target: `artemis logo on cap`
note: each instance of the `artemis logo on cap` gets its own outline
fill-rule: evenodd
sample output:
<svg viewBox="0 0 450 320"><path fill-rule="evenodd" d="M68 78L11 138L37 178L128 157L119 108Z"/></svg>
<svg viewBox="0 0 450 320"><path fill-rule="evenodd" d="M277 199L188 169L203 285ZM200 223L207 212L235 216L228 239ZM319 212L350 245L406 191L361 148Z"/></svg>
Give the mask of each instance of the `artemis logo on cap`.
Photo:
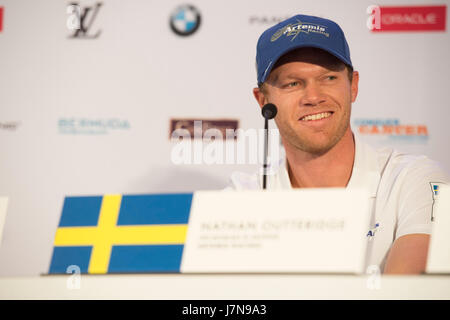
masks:
<svg viewBox="0 0 450 320"><path fill-rule="evenodd" d="M312 47L324 50L333 55L349 66L352 66L349 48L342 30L337 23L328 19L318 17L299 14L277 24L264 31L258 39L256 56L257 76L258 84L263 83L280 57L290 51L304 47Z"/></svg>
<svg viewBox="0 0 450 320"><path fill-rule="evenodd" d="M329 38L329 33L326 32L326 27L324 26L312 23L303 23L297 19L298 23L294 24L290 24L278 30L273 34L271 38L271 42L273 42L280 38L282 35L286 35L288 37L293 36L291 40L292 42L296 37L301 32L308 34L311 32L321 34Z"/></svg>

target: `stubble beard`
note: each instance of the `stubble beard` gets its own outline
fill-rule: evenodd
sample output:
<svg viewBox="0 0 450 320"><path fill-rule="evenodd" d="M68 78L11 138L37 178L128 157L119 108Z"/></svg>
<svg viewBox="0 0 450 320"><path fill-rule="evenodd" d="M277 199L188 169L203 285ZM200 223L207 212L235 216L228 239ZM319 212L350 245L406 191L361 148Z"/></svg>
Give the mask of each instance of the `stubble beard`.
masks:
<svg viewBox="0 0 450 320"><path fill-rule="evenodd" d="M288 144L292 147L313 156L320 156L326 153L334 147L342 138L345 134L350 124L350 107L348 111L343 114L343 118L339 123L336 129L330 132L324 133L327 137L320 142L308 138L302 135L302 133L297 131L290 125L285 123L285 121L281 121L281 123L276 122L284 145Z"/></svg>

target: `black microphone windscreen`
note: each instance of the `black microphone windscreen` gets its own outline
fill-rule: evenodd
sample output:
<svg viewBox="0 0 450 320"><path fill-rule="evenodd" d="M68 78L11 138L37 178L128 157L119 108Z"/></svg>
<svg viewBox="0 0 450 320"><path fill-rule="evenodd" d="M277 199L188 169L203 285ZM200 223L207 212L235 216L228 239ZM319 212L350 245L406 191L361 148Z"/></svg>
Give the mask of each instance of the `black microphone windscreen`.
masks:
<svg viewBox="0 0 450 320"><path fill-rule="evenodd" d="M266 104L265 104L262 109L262 116L267 119L272 119L276 116L277 112L277 108L274 104L270 103Z"/></svg>

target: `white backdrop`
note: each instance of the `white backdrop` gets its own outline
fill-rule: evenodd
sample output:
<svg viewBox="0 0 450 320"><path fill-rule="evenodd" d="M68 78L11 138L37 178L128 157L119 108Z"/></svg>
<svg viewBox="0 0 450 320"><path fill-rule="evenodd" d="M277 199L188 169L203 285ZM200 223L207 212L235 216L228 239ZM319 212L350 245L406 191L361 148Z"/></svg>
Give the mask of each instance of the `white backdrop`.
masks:
<svg viewBox="0 0 450 320"><path fill-rule="evenodd" d="M3 11L3 27L0 34L0 195L10 199L0 251L0 275L33 275L47 272L64 195L99 195L109 193L133 194L190 191L201 189L219 189L225 187L232 171L253 172L257 167L250 165L174 165L170 158L169 124L171 118L209 119L237 119L242 129L262 128L261 112L250 92L256 83L255 51L258 35L278 20L300 13L327 17L339 23L347 35L354 67L360 72L360 91L352 112L352 123L357 134L361 122L397 120L400 125L427 126L428 139L414 135L399 138L385 135L361 134L364 139L377 146L391 146L404 151L428 155L450 171L450 152L447 147L450 92L448 88L450 69L450 37L448 31L430 32L372 32L365 26L369 16L366 11L369 5L423 5L423 1L400 0L377 2L361 0L335 1L242 1L194 0L186 1L103 0L87 34L101 33L96 39L71 39L72 32L67 26L69 1L53 0L0 0ZM189 37L179 37L169 27L169 15L178 6L186 3L195 6L201 14L201 26ZM99 1L77 1L81 8L92 7ZM447 17L449 0L427 1L427 5L447 5ZM90 122L89 126L82 126L81 121Z"/></svg>

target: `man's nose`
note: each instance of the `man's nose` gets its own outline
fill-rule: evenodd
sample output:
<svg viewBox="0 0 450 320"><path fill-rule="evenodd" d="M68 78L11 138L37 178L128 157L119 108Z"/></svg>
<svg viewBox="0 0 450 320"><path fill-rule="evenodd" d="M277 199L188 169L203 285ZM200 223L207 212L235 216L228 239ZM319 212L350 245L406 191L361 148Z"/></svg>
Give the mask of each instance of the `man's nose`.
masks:
<svg viewBox="0 0 450 320"><path fill-rule="evenodd" d="M312 83L310 83L305 86L304 93L301 100L301 104L304 106L316 106L322 103L326 100L323 94L319 85Z"/></svg>

